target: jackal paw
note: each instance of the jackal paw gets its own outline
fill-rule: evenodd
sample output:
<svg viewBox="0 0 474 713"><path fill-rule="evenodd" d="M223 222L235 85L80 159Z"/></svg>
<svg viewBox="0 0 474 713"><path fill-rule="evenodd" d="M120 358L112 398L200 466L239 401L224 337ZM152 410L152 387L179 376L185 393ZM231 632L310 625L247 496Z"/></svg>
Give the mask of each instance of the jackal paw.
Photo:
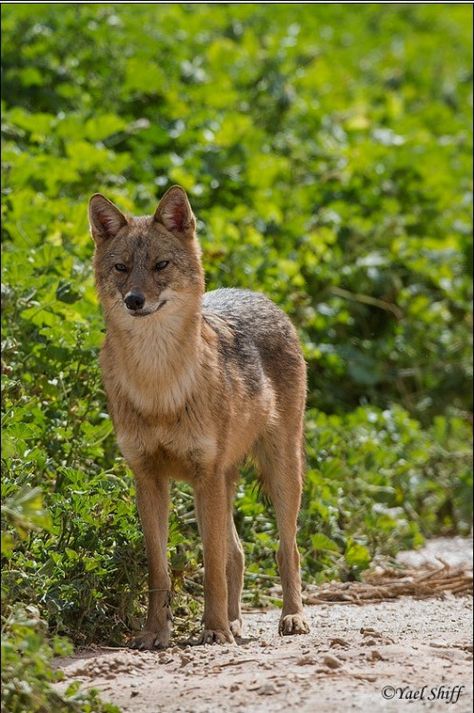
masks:
<svg viewBox="0 0 474 713"><path fill-rule="evenodd" d="M289 635L304 634L309 633L309 627L302 614L292 614L290 615L282 616L279 623L279 634L284 636Z"/></svg>
<svg viewBox="0 0 474 713"><path fill-rule="evenodd" d="M234 636L230 629L224 630L222 629L218 630L208 629L204 629L201 633L196 643L199 645L219 643L217 644L223 644L228 643L235 644Z"/></svg>
<svg viewBox="0 0 474 713"><path fill-rule="evenodd" d="M170 637L170 631L164 631L156 632L144 630L134 637L129 646L134 649L144 650L148 650L156 648L168 648Z"/></svg>
<svg viewBox="0 0 474 713"><path fill-rule="evenodd" d="M234 620L229 623L230 630L234 637L240 638L242 635L242 620L243 619L239 618Z"/></svg>

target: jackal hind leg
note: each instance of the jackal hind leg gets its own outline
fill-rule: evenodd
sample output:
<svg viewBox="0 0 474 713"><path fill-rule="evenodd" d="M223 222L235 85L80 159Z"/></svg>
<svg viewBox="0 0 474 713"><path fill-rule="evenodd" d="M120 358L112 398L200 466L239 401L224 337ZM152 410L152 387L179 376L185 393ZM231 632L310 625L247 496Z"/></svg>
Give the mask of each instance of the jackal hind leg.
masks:
<svg viewBox="0 0 474 713"><path fill-rule="evenodd" d="M226 475L227 499L228 510L226 574L228 597L228 616L230 628L234 636L240 637L242 634L241 596L242 592L245 561L243 549L235 525L233 515L233 503L235 494L235 490L239 475L238 468L230 470Z"/></svg>
<svg viewBox="0 0 474 713"><path fill-rule="evenodd" d="M281 581L283 596L283 607L278 629L281 635L304 634L309 632L309 627L304 617L301 589L300 559L296 541L297 521L301 500L303 477L303 462L300 434L273 434L260 440L255 449L255 454L264 491L269 496L274 508L279 536L279 548L277 554L277 560Z"/></svg>

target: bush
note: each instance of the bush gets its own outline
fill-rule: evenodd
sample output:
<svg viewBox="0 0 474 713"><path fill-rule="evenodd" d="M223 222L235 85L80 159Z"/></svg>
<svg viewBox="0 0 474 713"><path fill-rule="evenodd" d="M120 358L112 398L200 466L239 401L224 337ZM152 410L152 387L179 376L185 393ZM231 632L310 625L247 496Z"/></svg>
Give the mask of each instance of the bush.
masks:
<svg viewBox="0 0 474 713"><path fill-rule="evenodd" d="M72 654L72 648L66 640L58 636L48 637L48 625L40 616L39 608L32 604L12 603L12 591L2 588L2 631L1 654L2 664L1 709L7 713L119 713L115 706L102 703L93 689L86 694L79 691L76 684L69 685L63 693L51 686L62 679L62 674L52 667L53 656ZM38 531L43 527L49 528L49 519L43 508L38 489L23 488L19 493L5 500L2 509L2 516L10 527L2 532L2 560L9 564L15 548L15 541L25 540L29 532Z"/></svg>

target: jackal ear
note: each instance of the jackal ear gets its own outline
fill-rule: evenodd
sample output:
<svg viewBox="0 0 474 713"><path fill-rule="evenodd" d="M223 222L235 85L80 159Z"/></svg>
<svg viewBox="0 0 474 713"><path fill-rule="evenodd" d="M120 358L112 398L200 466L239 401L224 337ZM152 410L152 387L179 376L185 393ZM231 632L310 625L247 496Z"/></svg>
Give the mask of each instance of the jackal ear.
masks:
<svg viewBox="0 0 474 713"><path fill-rule="evenodd" d="M169 188L161 200L154 214L154 220L162 225L169 231L180 235L192 237L195 231L196 223L188 198L184 189L177 185Z"/></svg>
<svg viewBox="0 0 474 713"><path fill-rule="evenodd" d="M113 238L123 226L127 224L127 219L115 205L101 194L94 194L89 201L89 220L92 237L97 241Z"/></svg>

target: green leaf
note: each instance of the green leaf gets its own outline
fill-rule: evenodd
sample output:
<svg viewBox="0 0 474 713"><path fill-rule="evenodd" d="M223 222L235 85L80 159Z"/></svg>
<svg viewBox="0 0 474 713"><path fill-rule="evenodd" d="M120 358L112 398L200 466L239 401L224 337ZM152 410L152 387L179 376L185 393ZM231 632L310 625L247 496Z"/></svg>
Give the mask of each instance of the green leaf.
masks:
<svg viewBox="0 0 474 713"><path fill-rule="evenodd" d="M311 543L313 550L317 551L321 550L324 551L335 552L339 552L339 548L336 542L335 542L328 537L322 533L317 533L311 537Z"/></svg>
<svg viewBox="0 0 474 713"><path fill-rule="evenodd" d="M348 565L360 569L365 569L369 564L371 560L371 555L368 549L364 546L353 541L347 548L345 554L345 560Z"/></svg>

